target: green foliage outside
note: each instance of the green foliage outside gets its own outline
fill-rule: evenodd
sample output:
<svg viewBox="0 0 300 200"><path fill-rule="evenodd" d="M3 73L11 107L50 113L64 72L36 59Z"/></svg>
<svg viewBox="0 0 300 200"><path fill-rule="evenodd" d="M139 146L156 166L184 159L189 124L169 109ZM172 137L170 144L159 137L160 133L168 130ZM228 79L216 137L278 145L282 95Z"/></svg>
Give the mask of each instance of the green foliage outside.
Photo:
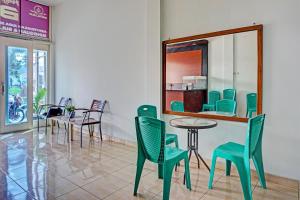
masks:
<svg viewBox="0 0 300 200"><path fill-rule="evenodd" d="M47 93L47 90L44 88L43 88L39 90L34 98L33 108L35 113L37 114L40 105L40 103L45 97Z"/></svg>
<svg viewBox="0 0 300 200"><path fill-rule="evenodd" d="M9 88L9 95L11 95L15 96L21 93L21 88L19 87L13 87Z"/></svg>

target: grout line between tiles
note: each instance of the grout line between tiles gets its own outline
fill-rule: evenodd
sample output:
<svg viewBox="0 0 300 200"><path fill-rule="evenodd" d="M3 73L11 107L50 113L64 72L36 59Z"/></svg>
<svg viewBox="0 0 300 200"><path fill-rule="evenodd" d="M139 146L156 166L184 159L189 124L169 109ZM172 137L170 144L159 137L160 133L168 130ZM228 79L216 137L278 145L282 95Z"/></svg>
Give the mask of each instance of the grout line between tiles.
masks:
<svg viewBox="0 0 300 200"><path fill-rule="evenodd" d="M225 172L223 172L223 174L219 177L217 179L213 184L214 184L218 183L221 178L225 177ZM206 192L201 196L199 200L205 197L210 190L210 189L207 188Z"/></svg>

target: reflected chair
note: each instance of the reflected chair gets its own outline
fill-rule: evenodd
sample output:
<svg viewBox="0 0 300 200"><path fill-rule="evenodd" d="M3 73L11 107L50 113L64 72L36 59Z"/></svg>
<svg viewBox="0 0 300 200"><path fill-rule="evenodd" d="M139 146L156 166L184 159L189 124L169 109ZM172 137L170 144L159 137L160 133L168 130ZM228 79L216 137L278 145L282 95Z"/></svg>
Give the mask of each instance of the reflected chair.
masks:
<svg viewBox="0 0 300 200"><path fill-rule="evenodd" d="M80 126L80 145L82 149L83 137L83 128L84 126L88 126L88 130L91 138L94 132L94 125L98 124L99 126L99 130L101 142L103 140L102 135L102 126L101 128L102 117L104 110L105 106L107 102L106 100L93 100L91 105L89 109L81 108L76 108L75 111L83 111L83 117L80 119L75 118L75 120L71 122L76 126ZM93 118L90 114L94 113L98 114L98 117Z"/></svg>
<svg viewBox="0 0 300 200"><path fill-rule="evenodd" d="M247 110L246 117L248 118L252 118L253 113L256 113L257 111L257 94L255 93L250 93L246 95L247 105Z"/></svg>
<svg viewBox="0 0 300 200"><path fill-rule="evenodd" d="M143 116L150 117L157 119L157 108L155 106L151 105L142 105L137 109L137 113L139 117ZM175 143L176 148L179 148L178 143L178 136L176 134L166 133L165 140L167 145L174 143Z"/></svg>
<svg viewBox="0 0 300 200"><path fill-rule="evenodd" d="M171 101L171 111L178 112L184 112L184 103L180 101Z"/></svg>
<svg viewBox="0 0 300 200"><path fill-rule="evenodd" d="M216 111L219 112L225 112L235 114L236 112L236 101L232 100L225 99L218 101L216 103Z"/></svg>
<svg viewBox="0 0 300 200"><path fill-rule="evenodd" d="M171 182L173 170L175 165L182 160L184 160L185 166L185 173L186 187L191 191L191 185L189 164L188 151L170 147L165 146L165 122L155 119L151 117L136 117L135 120L137 141L138 151L137 164L135 181L134 190L134 195L136 196L144 164L146 159L150 161L158 164L159 168L159 177L163 179L163 200L168 200L170 193Z"/></svg>
<svg viewBox="0 0 300 200"><path fill-rule="evenodd" d="M234 89L224 89L223 92L223 99L236 100L236 90Z"/></svg>
<svg viewBox="0 0 300 200"><path fill-rule="evenodd" d="M220 100L220 92L216 91L210 91L208 95L208 104L203 104L202 111L215 111L216 109L216 102Z"/></svg>
<svg viewBox="0 0 300 200"><path fill-rule="evenodd" d="M38 110L37 113L38 130L39 132L40 124L40 119L42 119L46 120L46 130L47 132L48 123L48 119L52 117L61 116L65 114L65 107L69 105L72 105L72 98L62 97L59 102L58 105L52 104L46 104L40 105ZM59 124L58 125L59 127Z"/></svg>
<svg viewBox="0 0 300 200"><path fill-rule="evenodd" d="M221 145L214 150L212 158L212 164L208 186L209 189L212 189L212 185L213 181L216 162L217 157L224 158L226 161L226 175L230 176L232 162L236 165L240 178L245 200L251 200L252 198L251 178L250 163L250 159L252 159L258 175L261 186L266 190L266 184L263 164L262 151L262 141L263 131L264 125L265 115L260 115L256 117L249 120L247 133L245 145L243 145L231 142Z"/></svg>

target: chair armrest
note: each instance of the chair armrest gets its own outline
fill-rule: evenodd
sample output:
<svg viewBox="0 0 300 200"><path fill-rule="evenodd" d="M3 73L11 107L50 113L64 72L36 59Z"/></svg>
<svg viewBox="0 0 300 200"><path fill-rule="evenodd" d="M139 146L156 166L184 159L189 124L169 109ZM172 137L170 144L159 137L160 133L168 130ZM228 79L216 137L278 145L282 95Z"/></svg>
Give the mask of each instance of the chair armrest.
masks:
<svg viewBox="0 0 300 200"><path fill-rule="evenodd" d="M88 111L90 109L82 108L75 108L75 111Z"/></svg>
<svg viewBox="0 0 300 200"><path fill-rule="evenodd" d="M57 106L53 104L41 104L43 105L39 105L38 110L38 115L40 115L40 113L43 109L45 106L47 108L47 112L48 112L50 108Z"/></svg>
<svg viewBox="0 0 300 200"><path fill-rule="evenodd" d="M51 106L57 106L54 104L43 104L38 107L51 107L49 106L53 107Z"/></svg>
<svg viewBox="0 0 300 200"><path fill-rule="evenodd" d="M88 110L86 111L82 112L84 113L102 113L102 111L96 110Z"/></svg>

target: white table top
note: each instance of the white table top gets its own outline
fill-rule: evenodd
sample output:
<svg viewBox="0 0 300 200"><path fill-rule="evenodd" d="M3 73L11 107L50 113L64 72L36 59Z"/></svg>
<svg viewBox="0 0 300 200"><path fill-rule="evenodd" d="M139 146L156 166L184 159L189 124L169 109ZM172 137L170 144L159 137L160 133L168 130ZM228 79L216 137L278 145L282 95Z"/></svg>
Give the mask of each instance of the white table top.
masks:
<svg viewBox="0 0 300 200"><path fill-rule="evenodd" d="M183 117L181 118L177 118L170 120L170 125L177 128L190 129L207 129L212 128L217 126L217 122L215 121L206 119L189 117Z"/></svg>

